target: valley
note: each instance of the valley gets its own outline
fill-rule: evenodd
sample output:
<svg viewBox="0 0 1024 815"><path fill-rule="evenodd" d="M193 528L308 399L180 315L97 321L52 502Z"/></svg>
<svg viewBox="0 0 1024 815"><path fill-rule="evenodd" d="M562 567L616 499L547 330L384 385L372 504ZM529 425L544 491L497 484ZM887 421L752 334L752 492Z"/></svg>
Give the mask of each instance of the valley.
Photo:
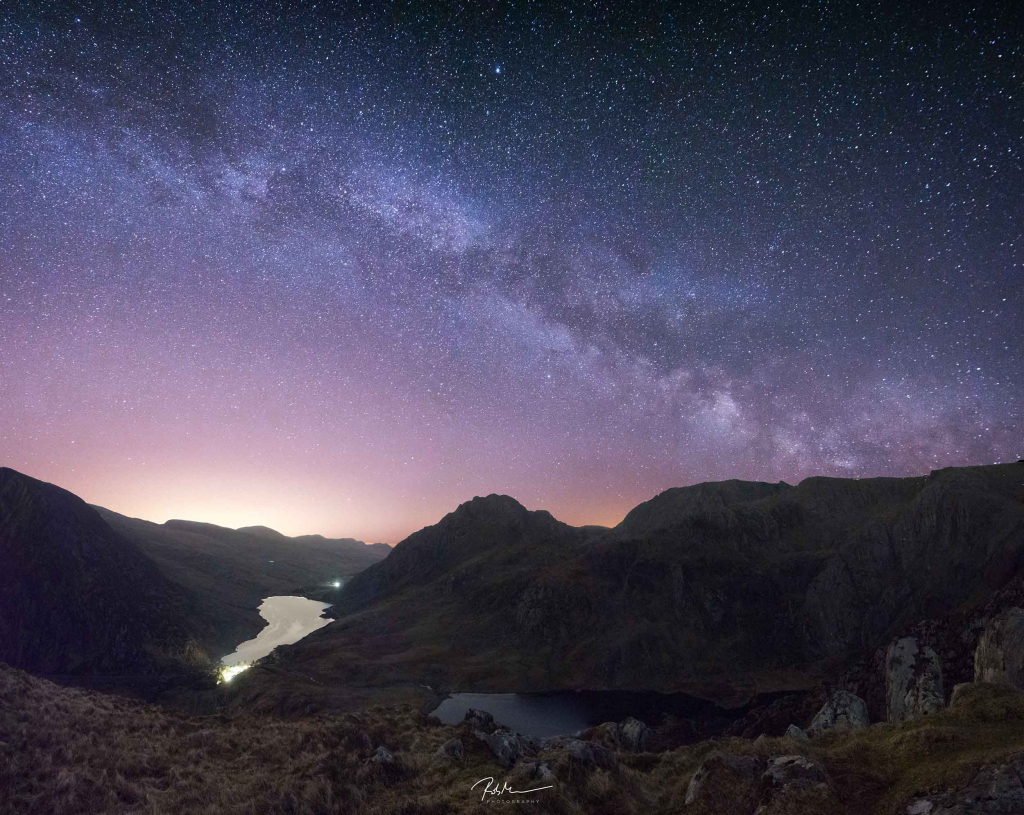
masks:
<svg viewBox="0 0 1024 815"><path fill-rule="evenodd" d="M70 493L9 470L0 470L0 542L5 559L0 638L0 750L29 758L8 761L0 790L18 811L129 812L144 804L153 812L212 811L430 813L476 811L471 776L551 782L536 812L752 813L757 800L771 812L890 813L920 801L953 800L982 773L1005 773L1024 753L1024 673L1011 656L1024 642L1024 464L945 469L909 479L808 479L797 485L728 481L669 490L636 507L615 528L572 527L503 495L476 497L392 548L179 521L156 525L86 505ZM798 763L806 781L766 781L781 760ZM275 775L260 787L235 778L229 767ZM220 658L252 666L217 685ZM87 719L98 740L85 743L77 733Z"/></svg>

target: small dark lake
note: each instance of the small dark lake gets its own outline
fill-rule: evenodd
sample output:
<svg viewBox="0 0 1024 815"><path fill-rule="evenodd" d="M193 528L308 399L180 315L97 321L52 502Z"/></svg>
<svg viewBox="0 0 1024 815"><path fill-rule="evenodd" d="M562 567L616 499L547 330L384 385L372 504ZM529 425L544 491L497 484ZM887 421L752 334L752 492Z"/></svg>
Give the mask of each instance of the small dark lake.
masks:
<svg viewBox="0 0 1024 815"><path fill-rule="evenodd" d="M620 691L561 691L541 694L521 694L455 693L444 700L431 714L447 724L456 724L462 721L467 710L471 708L488 711L500 723L520 733L536 738L572 734L603 722L620 721L631 715L652 726L660 723L667 714L685 718L705 718L723 714L722 709L708 701L684 694Z"/></svg>

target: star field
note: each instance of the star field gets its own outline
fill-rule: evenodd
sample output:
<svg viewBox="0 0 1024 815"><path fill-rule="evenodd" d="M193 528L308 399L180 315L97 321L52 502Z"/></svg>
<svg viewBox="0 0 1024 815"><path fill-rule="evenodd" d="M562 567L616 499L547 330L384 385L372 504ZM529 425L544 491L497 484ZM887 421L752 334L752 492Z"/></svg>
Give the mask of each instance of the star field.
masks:
<svg viewBox="0 0 1024 815"><path fill-rule="evenodd" d="M0 18L0 461L117 511L158 521L178 517L395 542L476 494L503 492L570 523L616 523L633 505L668 487L728 478L796 481L809 475L901 475L1020 458L1024 367L1024 20L1012 4L757 3L565 4L109 4L92 7L43 3L16 5Z"/></svg>

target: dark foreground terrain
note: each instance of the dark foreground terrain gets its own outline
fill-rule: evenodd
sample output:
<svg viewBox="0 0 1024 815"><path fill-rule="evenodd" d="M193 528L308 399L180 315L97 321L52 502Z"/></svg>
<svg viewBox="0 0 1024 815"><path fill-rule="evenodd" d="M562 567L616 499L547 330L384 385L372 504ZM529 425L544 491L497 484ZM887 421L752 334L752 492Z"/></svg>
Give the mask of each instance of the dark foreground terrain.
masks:
<svg viewBox="0 0 1024 815"><path fill-rule="evenodd" d="M832 729L810 739L799 735L760 739L722 738L657 752L615 743L608 728L595 728L578 739L559 739L538 744L505 736L490 723L474 721L447 727L407 706L290 720L250 715L190 716L96 692L62 687L0 664L0 813L54 815L128 813L230 815L352 813L404 815L483 812L515 798L537 802L515 806L516 811L574 814L595 813L758 815L789 813L892 815L916 806L915 814L1014 813L1024 812L1024 792L1017 771L1024 768L1024 694L1011 688L979 683L961 687L949 709L904 724L878 724L857 730ZM481 805L479 780L489 776L519 791L552 785L529 795L492 796L489 807ZM490 746L501 742L522 753L510 768Z"/></svg>

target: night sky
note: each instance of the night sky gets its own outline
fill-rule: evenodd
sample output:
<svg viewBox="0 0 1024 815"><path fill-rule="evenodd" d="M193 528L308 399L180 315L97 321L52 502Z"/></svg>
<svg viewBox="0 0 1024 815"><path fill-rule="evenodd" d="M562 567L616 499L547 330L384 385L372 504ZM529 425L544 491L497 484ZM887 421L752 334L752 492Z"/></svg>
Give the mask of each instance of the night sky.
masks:
<svg viewBox="0 0 1024 815"><path fill-rule="evenodd" d="M570 523L616 524L632 506L669 487L729 478L795 482L811 474L850 476L923 474L936 467L1014 460L1024 454L1024 15L1010 3L684 3L647 6L525 4L349 4L110 4L77 8L37 2L9 6L0 23L0 462L123 513L158 521L178 517L395 542L477 494L503 492Z"/></svg>

